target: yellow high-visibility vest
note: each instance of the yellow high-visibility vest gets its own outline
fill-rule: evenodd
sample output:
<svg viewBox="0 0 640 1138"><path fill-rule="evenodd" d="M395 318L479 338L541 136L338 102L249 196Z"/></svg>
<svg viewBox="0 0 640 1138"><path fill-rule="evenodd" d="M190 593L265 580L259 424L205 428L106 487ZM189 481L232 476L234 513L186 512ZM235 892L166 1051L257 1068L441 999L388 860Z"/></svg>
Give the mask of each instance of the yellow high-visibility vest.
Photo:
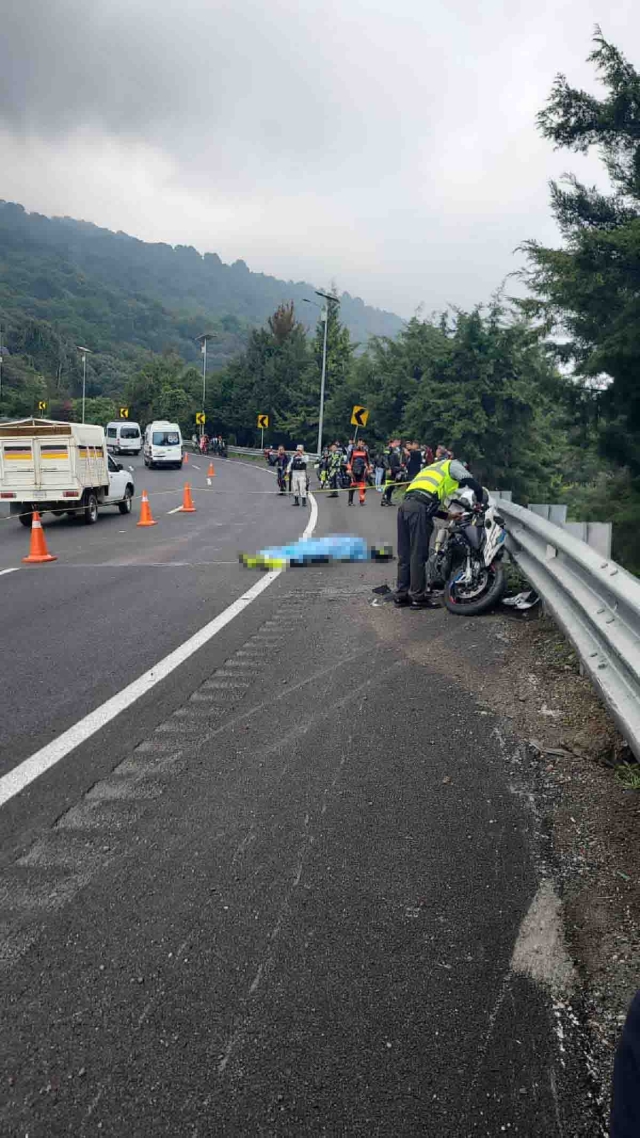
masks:
<svg viewBox="0 0 640 1138"><path fill-rule="evenodd" d="M416 489L437 498L442 502L459 488L459 482L451 476L450 471L451 460L447 459L423 468L406 488L406 494Z"/></svg>

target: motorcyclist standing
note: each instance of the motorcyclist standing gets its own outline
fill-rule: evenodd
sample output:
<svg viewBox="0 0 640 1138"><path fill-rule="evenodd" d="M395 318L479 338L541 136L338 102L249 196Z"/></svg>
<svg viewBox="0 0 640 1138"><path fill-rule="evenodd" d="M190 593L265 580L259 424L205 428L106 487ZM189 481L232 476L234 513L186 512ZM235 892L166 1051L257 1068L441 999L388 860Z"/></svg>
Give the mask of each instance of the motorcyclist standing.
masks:
<svg viewBox="0 0 640 1138"><path fill-rule="evenodd" d="M389 444L385 449L384 456L386 464L385 479L385 487L381 501L381 506L392 506L391 498L394 488L402 476L404 469L404 462L402 446L400 439L392 439Z"/></svg>
<svg viewBox="0 0 640 1138"><path fill-rule="evenodd" d="M285 476L289 462L289 457L283 445L280 445L276 453L275 460L278 488L278 493L282 495L286 494L286 485Z"/></svg>
<svg viewBox="0 0 640 1138"><path fill-rule="evenodd" d="M330 498L337 498L339 493L340 477L344 457L342 451L338 449L338 444L335 443L330 446L327 462L328 483L331 491L328 496Z"/></svg>
<svg viewBox="0 0 640 1138"><path fill-rule="evenodd" d="M413 608L428 607L431 603L428 596L425 565L429 555L429 544L434 525L433 518L442 504L461 486L468 486L473 490L478 508L483 498L482 486L457 459L445 459L422 469L408 486L397 516L398 567L397 584L394 601L399 606L411 604Z"/></svg>
<svg viewBox="0 0 640 1138"><path fill-rule="evenodd" d="M292 456L288 466L287 471L291 476L294 497L293 506L299 506L302 498L302 506L306 506L307 502L307 470L308 458L304 451L303 445L299 444Z"/></svg>
<svg viewBox="0 0 640 1138"><path fill-rule="evenodd" d="M365 506L366 482L370 469L368 451L364 442L360 440L354 444L347 464L347 468L351 481L348 493L348 506L353 505L353 500L356 488L359 492L359 506Z"/></svg>

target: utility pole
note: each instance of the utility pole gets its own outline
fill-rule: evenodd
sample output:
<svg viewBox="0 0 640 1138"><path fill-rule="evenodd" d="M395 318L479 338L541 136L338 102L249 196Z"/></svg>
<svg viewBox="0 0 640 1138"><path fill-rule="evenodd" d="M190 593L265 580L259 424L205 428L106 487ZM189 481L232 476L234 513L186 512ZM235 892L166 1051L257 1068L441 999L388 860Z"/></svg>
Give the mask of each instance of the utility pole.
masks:
<svg viewBox="0 0 640 1138"><path fill-rule="evenodd" d="M82 346L77 346L78 350L82 353L83 371L82 396L82 423L85 424L85 413L86 391L86 358L87 354L92 354L91 350Z"/></svg>
<svg viewBox="0 0 640 1138"><path fill-rule="evenodd" d="M196 338L201 344L201 350L203 357L202 388L202 412L205 413L206 391L207 359L207 342L211 335L210 333L205 333ZM201 437L205 432L205 424L201 424Z"/></svg>
<svg viewBox="0 0 640 1138"><path fill-rule="evenodd" d="M318 456L322 454L322 444L326 374L328 326L331 302L339 306L340 300L332 294L327 294L319 290L315 290L316 294L325 300L325 305L321 310L320 318L324 323L323 345L321 379L318 434L317 449ZM320 308L315 302L303 298L305 302Z"/></svg>

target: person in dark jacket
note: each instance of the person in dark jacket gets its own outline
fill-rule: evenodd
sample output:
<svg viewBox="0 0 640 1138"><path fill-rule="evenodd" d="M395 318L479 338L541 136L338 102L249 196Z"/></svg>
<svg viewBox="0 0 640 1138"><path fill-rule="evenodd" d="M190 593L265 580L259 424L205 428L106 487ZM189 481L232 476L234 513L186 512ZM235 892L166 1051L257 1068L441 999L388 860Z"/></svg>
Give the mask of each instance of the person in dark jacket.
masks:
<svg viewBox="0 0 640 1138"><path fill-rule="evenodd" d="M404 472L404 464L403 451L400 439L393 439L385 449L384 456L386 461L385 480L385 487L381 501L381 506L392 506L391 497L394 489Z"/></svg>
<svg viewBox="0 0 640 1138"><path fill-rule="evenodd" d="M412 481L422 467L423 463L422 451L419 442L415 441L408 444L408 459L406 465L408 480Z"/></svg>

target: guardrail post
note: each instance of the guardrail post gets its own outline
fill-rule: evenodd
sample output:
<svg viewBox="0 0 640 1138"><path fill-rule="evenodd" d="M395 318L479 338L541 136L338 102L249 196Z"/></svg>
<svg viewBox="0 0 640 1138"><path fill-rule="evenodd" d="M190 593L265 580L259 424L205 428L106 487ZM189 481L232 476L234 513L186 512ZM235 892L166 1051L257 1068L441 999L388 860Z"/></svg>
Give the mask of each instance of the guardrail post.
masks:
<svg viewBox="0 0 640 1138"><path fill-rule="evenodd" d="M548 520L555 524L562 525L566 522L567 514L567 505L563 504L551 504L549 507L549 515Z"/></svg>
<svg viewBox="0 0 640 1138"><path fill-rule="evenodd" d="M587 522L587 541L590 546L607 559L611 558L612 536L612 523L592 522Z"/></svg>
<svg viewBox="0 0 640 1138"><path fill-rule="evenodd" d="M578 539L587 542L587 522L565 522L562 527L567 532Z"/></svg>

